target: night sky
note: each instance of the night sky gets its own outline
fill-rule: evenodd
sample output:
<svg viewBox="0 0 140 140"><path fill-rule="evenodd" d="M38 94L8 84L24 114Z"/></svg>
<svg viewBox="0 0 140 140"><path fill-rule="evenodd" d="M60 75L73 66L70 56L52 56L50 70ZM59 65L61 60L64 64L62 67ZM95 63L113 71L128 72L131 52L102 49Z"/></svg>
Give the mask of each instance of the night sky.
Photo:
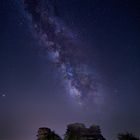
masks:
<svg viewBox="0 0 140 140"><path fill-rule="evenodd" d="M49 127L57 132L61 136L63 136L67 124L77 122L85 123L87 127L92 124L96 124L100 125L104 137L109 140L116 139L118 133L128 131L140 136L140 45L140 0L39 0L24 0L1 0L0 3L0 90L0 140L35 140L37 129L42 126Z"/></svg>

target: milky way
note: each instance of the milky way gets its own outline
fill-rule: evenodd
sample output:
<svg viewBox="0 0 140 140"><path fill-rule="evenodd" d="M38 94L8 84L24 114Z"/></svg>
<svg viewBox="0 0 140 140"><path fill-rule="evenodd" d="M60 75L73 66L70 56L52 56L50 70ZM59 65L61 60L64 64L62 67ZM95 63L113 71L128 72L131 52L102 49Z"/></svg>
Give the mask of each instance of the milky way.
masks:
<svg viewBox="0 0 140 140"><path fill-rule="evenodd" d="M53 5L50 1L32 0L24 0L25 11L26 11L29 16L31 20L31 25L40 42L42 42L43 50L45 52L57 69L57 71L61 73L63 80L63 82L69 95L76 100L78 104L85 104L89 99L93 99L98 95L97 88L98 86L96 77L92 70L90 70L90 66L86 62L86 55L87 55L84 51L84 46L81 45L76 39L74 35L65 25L61 23L57 16L55 14L55 9Z"/></svg>

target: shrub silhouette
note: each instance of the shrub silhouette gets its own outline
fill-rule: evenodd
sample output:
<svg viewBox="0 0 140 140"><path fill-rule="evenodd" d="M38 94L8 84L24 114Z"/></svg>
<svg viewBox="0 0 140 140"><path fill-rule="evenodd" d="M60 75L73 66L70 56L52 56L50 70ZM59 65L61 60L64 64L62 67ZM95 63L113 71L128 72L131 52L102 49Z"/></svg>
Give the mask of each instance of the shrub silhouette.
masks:
<svg viewBox="0 0 140 140"><path fill-rule="evenodd" d="M118 134L118 139L121 140L139 140L139 138L138 138L134 135L131 133L127 133L129 132L125 133L122 133Z"/></svg>

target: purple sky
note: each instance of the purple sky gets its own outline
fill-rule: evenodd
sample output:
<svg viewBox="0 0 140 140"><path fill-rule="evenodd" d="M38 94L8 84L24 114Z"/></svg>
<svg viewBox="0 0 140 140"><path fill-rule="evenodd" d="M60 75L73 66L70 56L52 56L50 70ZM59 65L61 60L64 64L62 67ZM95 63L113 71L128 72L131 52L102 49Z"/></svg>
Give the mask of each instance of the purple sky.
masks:
<svg viewBox="0 0 140 140"><path fill-rule="evenodd" d="M140 68L140 58L139 54L140 48L139 36L140 36L139 20L140 12L139 8L140 4L138 1L125 1L77 0L73 0L69 1L63 0L58 1L52 0L52 3L40 1L39 13L44 14L45 10L47 13L46 17L50 18L54 21L50 23L43 21L42 23L36 12L23 9L26 7L20 0L2 0L0 3L0 13L1 17L0 22L0 94L0 139L7 140L35 140L37 129L43 126L50 127L63 137L67 124L75 122L80 122L85 123L87 127L93 124L100 125L103 134L106 139L117 139L117 133L129 131L134 133L139 137L140 125L140 113L139 109L140 87L139 88L140 78L139 74ZM54 43L56 48L45 44L50 41ZM42 40L44 34L47 34L47 40ZM29 9L32 9L33 4Z"/></svg>

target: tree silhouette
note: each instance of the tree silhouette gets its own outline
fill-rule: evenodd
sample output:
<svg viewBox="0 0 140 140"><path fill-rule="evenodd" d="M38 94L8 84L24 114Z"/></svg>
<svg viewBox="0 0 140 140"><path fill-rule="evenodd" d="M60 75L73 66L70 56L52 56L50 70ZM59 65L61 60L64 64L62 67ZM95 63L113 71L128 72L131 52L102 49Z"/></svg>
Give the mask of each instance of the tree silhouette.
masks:
<svg viewBox="0 0 140 140"><path fill-rule="evenodd" d="M129 132L125 133L122 133L118 134L118 139L121 140L139 140L139 138L138 138L134 135L131 133L127 133Z"/></svg>

